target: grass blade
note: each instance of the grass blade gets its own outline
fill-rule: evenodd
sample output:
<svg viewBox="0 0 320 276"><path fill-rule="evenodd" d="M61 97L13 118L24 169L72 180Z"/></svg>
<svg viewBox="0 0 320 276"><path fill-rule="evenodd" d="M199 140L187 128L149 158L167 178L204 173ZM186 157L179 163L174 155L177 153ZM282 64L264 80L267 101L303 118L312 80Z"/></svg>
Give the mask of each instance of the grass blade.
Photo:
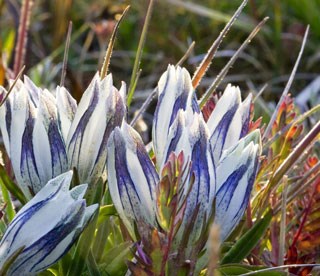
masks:
<svg viewBox="0 0 320 276"><path fill-rule="evenodd" d="M151 18L154 2L154 0L150 0L142 32L139 42L135 60L128 91L127 105L129 107L132 101L139 75L141 59L144 46L146 39L146 37Z"/></svg>
<svg viewBox="0 0 320 276"><path fill-rule="evenodd" d="M247 3L248 1L249 0L244 0L232 17L221 32L208 51L207 55L205 57L195 72L193 77L192 80L193 87L195 88L200 84L201 80L210 66L213 59L223 39L226 35L230 29L231 27L238 17Z"/></svg>
<svg viewBox="0 0 320 276"><path fill-rule="evenodd" d="M68 53L69 51L70 46L70 42L72 30L72 23L70 20L68 27L66 42L66 44L65 48L63 61L62 72L61 76L60 85L61 87L64 86L65 79L67 68Z"/></svg>
<svg viewBox="0 0 320 276"><path fill-rule="evenodd" d="M126 15L130 7L131 6L127 6L123 12L121 16L113 30L108 46L104 60L100 73L101 79L105 78L108 72L108 68L109 66L112 53L115 41L116 36L121 22Z"/></svg>
<svg viewBox="0 0 320 276"><path fill-rule="evenodd" d="M202 108L211 95L216 89L222 80L226 75L231 67L239 56L240 53L244 50L266 22L268 19L268 17L265 17L254 29L232 57L226 65L221 71L212 84L208 89L200 100L200 108Z"/></svg>
<svg viewBox="0 0 320 276"><path fill-rule="evenodd" d="M280 99L273 114L265 131L262 138L263 140L266 139L269 133L278 113L278 111L282 103L289 91L293 82L296 72L302 56L306 43L308 34L309 32L309 26L307 26L299 53L293 69L289 79L284 90Z"/></svg>

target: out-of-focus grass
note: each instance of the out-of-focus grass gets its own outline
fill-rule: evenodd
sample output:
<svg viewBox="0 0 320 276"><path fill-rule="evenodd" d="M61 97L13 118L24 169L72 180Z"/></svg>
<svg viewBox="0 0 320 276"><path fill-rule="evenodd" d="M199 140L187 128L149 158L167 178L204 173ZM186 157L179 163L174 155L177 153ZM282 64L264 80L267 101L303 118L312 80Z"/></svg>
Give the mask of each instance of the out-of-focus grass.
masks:
<svg viewBox="0 0 320 276"><path fill-rule="evenodd" d="M102 60L115 20L129 3L132 7L120 28L111 62L111 67L116 83L124 80L129 83L134 57L147 7L148 0L123 1L99 0L87 1L83 0L43 1L35 1L32 14L26 61L26 72L34 76L37 83L49 86L60 79L60 71L69 20L73 21L73 39L70 50L66 85L76 94L80 93L96 70L101 66ZM268 23L239 59L225 80L237 83L245 90L249 88L259 90L265 83L269 84L263 97L268 100L276 100L281 93L295 61L305 28L310 23L311 31L304 56L291 92L295 95L316 76L320 53L318 48L320 37L320 0L295 0L269 1L249 0L248 5L222 44L212 66L203 82L204 86L210 83L259 20L266 16L271 17ZM226 22L242 1L201 0L197 1L163 0L156 2L142 61L142 73L138 86L139 90L153 87L161 72L163 72L168 63L176 63L184 53L192 41L196 41L194 52L184 65L193 72L212 42L216 38ZM19 9L18 1L0 1L0 35L2 48L5 53L1 61L12 64L13 41L12 36L17 28Z"/></svg>

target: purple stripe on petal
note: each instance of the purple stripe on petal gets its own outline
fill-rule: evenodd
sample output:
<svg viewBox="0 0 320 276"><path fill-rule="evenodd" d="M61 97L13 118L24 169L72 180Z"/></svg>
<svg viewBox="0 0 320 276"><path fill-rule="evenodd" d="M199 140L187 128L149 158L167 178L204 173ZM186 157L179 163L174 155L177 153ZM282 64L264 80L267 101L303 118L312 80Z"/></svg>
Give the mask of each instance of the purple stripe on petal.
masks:
<svg viewBox="0 0 320 276"><path fill-rule="evenodd" d="M66 237L75 230L82 218L85 208L85 201L83 200L80 206L67 215L66 217L62 219L60 223L55 226L52 230L47 233L36 242L29 247L24 249L16 262L15 269L11 272L13 273L18 270L25 265L28 266L27 262L35 258L37 254L39 259L30 269L30 273L31 271L35 272L40 271L45 267L41 267L34 271L35 268L58 246L62 239ZM57 259L52 262L53 263L59 259L71 247L72 243L67 245L65 250ZM31 255L30 252L35 252ZM78 204L77 202L73 205ZM74 237L73 239L73 240L77 237ZM25 257L22 256L25 254Z"/></svg>
<svg viewBox="0 0 320 276"><path fill-rule="evenodd" d="M242 128L241 130L239 139L240 139L248 134L249 130L250 122L250 109L251 101L250 101L248 106L249 107L245 109L245 113L243 114L242 115ZM246 102L243 102L242 105L246 104ZM249 100L248 101L252 98L250 98L245 101Z"/></svg>
<svg viewBox="0 0 320 276"><path fill-rule="evenodd" d="M159 178L158 174L155 169L154 165L150 159L143 145L139 143L137 143L137 156L142 167L148 183L149 192L152 200L154 200L153 195L153 191L159 180Z"/></svg>
<svg viewBox="0 0 320 276"><path fill-rule="evenodd" d="M247 135L249 131L250 117L251 116L246 116L245 119L242 124L242 128L241 130L239 139L240 139Z"/></svg>
<svg viewBox="0 0 320 276"><path fill-rule="evenodd" d="M78 153L78 160L81 151L81 147L83 139L83 134L90 118L94 111L96 106L97 106L99 98L99 86L97 82L98 81L95 81L93 90L92 95L89 106L82 116L70 140L69 146L70 148L70 145L73 145L73 149L71 157L71 160L74 160L74 155ZM75 144L78 139L80 139L80 146L77 152L76 153L76 148Z"/></svg>
<svg viewBox="0 0 320 276"><path fill-rule="evenodd" d="M9 100L8 99L5 103L6 107L6 112L5 116L6 128L8 133L9 143L11 142L11 131L12 115L11 104Z"/></svg>
<svg viewBox="0 0 320 276"><path fill-rule="evenodd" d="M234 105L231 109L226 112L221 119L210 139L212 147L212 151L214 156L218 155L219 159L222 153L225 141L228 131L230 124L237 109L237 105Z"/></svg>
<svg viewBox="0 0 320 276"><path fill-rule="evenodd" d="M57 123L52 121L49 125L48 131L48 135L50 146L51 155L52 169L52 177L56 176L61 173L66 171L67 167L67 155L64 142L59 129Z"/></svg>
<svg viewBox="0 0 320 276"><path fill-rule="evenodd" d="M171 114L170 122L168 128L169 131L169 127L170 127L177 116L178 111L181 109L185 110L188 98L188 93L183 93L177 97L174 104ZM170 90L169 92L171 92Z"/></svg>
<svg viewBox="0 0 320 276"><path fill-rule="evenodd" d="M235 191L239 182L244 175L247 171L248 168L247 163L246 165L242 165L238 168L228 177L224 183L217 192L216 199L217 197L216 207L217 205L217 209L218 213L220 211L225 212L229 207L231 201L234 195L234 191Z"/></svg>
<svg viewBox="0 0 320 276"><path fill-rule="evenodd" d="M192 96L192 99L191 103L193 112L196 113L200 114L200 112L201 112L198 104L197 99L194 93Z"/></svg>
<svg viewBox="0 0 320 276"><path fill-rule="evenodd" d="M256 155L253 161L251 157L248 161L247 164L248 167L250 164L250 163L254 162L254 165L255 164L251 174L248 180L248 184L246 188L245 197L240 207L238 212L235 215L233 219L235 220L238 217L243 215L243 213L247 206L249 201L250 196L253 186L256 176L258 165L258 155Z"/></svg>
<svg viewBox="0 0 320 276"><path fill-rule="evenodd" d="M195 187L196 191L196 202L207 201L209 200L210 186L210 177L208 165L208 161L206 157L207 149L207 144L205 139L199 139L201 140L197 141L193 148L192 153L192 165L191 170L194 174L195 178L195 183L197 186ZM205 188L206 194L206 198L199 198L200 192L200 190ZM202 184L206 185L206 187L202 187Z"/></svg>
<svg viewBox="0 0 320 276"><path fill-rule="evenodd" d="M107 143L110 135L111 133L115 128L115 127L120 126L122 122L125 115L125 108L122 100L120 96L117 99L115 108L114 115L110 117L109 121L108 121L104 132L102 141L100 145L99 150L92 169L90 174L92 174L95 168L95 165L99 162L100 158L106 150ZM101 174L104 169L106 165L107 159L105 158L104 162L104 166L100 169L102 169Z"/></svg>
<svg viewBox="0 0 320 276"><path fill-rule="evenodd" d="M32 140L32 136L34 125L35 120L31 117L29 117L26 122L25 130L24 130L22 138L21 154L21 158L20 165L21 175L23 179L28 179L32 182L27 184L33 186L33 182L37 182L40 183L39 173L38 173L33 147Z"/></svg>
<svg viewBox="0 0 320 276"><path fill-rule="evenodd" d="M169 156L173 151L174 153L176 149L182 134L183 130L183 126L180 121L179 121L175 130L175 134L173 138L170 142L167 152L167 154L165 158L165 160L168 160Z"/></svg>
<svg viewBox="0 0 320 276"><path fill-rule="evenodd" d="M46 198L45 199L38 202L26 209L25 211L18 214L11 223L10 226L9 230L5 233L5 235L2 239L2 241L5 241L7 236L10 236L11 231L15 231L15 233L12 239L12 241L9 247L10 247L12 243L14 243L16 237L19 233L24 224L33 216L37 214L37 211L41 209L44 206L54 197L58 194L62 186L62 182L59 187L55 192L51 194Z"/></svg>
<svg viewBox="0 0 320 276"><path fill-rule="evenodd" d="M129 193L128 188L130 186L134 192L139 201L140 201L139 194L138 194L133 181L132 181L128 168L126 154L126 144L122 136L118 135L117 134L117 138L116 135L114 136L115 154L114 152L115 160L116 176L118 184L118 188L120 196L120 198L124 191L128 194L129 199L133 195ZM132 211L134 211L131 200L130 199L130 204L132 208Z"/></svg>

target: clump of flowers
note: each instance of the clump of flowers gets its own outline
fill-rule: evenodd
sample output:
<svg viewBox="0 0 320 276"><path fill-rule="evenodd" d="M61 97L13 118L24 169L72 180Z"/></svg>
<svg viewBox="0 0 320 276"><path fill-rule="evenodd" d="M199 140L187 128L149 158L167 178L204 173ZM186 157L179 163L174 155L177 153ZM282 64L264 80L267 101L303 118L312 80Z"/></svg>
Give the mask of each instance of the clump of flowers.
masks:
<svg viewBox="0 0 320 276"><path fill-rule="evenodd" d="M128 94L124 82L119 90L113 86L112 74L107 73L117 26L112 36L101 72L96 73L78 104L64 86L58 86L52 91L39 88L27 77L9 81L10 89L0 88L0 129L6 154L3 159L0 151L0 187L2 193L0 215L0 275L35 275L42 272L50 275L213 275L217 272L223 275L239 275L267 270L266 266L296 265L290 272L301 275L312 270L315 265L300 267L302 260L317 261L314 252L319 245L317 237L320 227L317 219L319 203L319 177L320 167L316 151L312 148L320 131L320 122L301 138L303 131L302 121L312 114L308 113L299 118L294 111L294 103L287 94L282 97L268 126L260 129L261 118L254 122L254 106L251 93L243 101L239 87L228 84L222 94L215 93L219 83L234 61L228 64L202 98L198 99L197 88L220 42L244 6L245 0L211 48L193 77L184 67L170 65L162 75L155 90L158 98L153 120L151 141L147 146L126 116L139 74L134 71ZM258 26L247 39L247 45L258 30ZM22 205L13 203L12 194ZM277 270L272 275L283 275L283 271ZM286 216L295 221L294 225L288 222ZM286 212L288 206L295 207L290 212ZM301 210L302 220L296 212Z"/></svg>
<svg viewBox="0 0 320 276"><path fill-rule="evenodd" d="M246 208L258 166L258 157L260 150L260 134L258 130L248 134L250 111L250 97L242 103L239 89L229 85L206 123L197 104L189 73L183 68L170 66L161 78L158 85L158 104L156 108L153 126L153 145L156 164L152 162L138 133L125 122L111 134L108 145L108 180L111 197L120 216L131 235L135 236L134 229L142 225L150 225L166 238L167 252L163 257L162 264L173 263L175 268L189 260L194 261L192 272L197 258L204 246L207 238L205 229L213 222L220 226L221 240L224 241L239 222ZM177 162L176 171L171 168ZM145 239L141 246L145 247ZM195 246L201 242L202 246Z"/></svg>

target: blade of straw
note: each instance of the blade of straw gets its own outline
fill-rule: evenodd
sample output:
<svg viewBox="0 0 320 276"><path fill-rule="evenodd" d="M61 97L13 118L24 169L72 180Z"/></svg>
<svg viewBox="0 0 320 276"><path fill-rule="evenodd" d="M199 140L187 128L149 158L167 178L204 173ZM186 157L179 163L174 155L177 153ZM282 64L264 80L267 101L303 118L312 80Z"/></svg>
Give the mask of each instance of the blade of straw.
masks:
<svg viewBox="0 0 320 276"><path fill-rule="evenodd" d="M0 104L0 108L3 105L6 100L13 89L18 80L21 76L24 70L25 70L25 66L24 64L20 71L16 77L14 81L10 87L7 93Z"/></svg>
<svg viewBox="0 0 320 276"><path fill-rule="evenodd" d="M284 90L280 99L273 114L265 131L262 138L263 140L266 139L269 133L274 122L275 122L278 111L282 103L287 95L292 84L297 70L299 64L304 50L306 44L307 38L309 31L309 25L308 25L305 32L301 47L298 56L291 74L289 79Z"/></svg>
<svg viewBox="0 0 320 276"><path fill-rule="evenodd" d="M220 33L217 39L214 41L207 54L200 64L195 72L193 77L192 80L193 87L195 88L200 84L201 80L210 66L213 59L223 39L226 35L230 29L231 27L238 17L247 3L249 1L245 0L244 0L237 10L236 11L230 20L225 26L223 30Z"/></svg>
<svg viewBox="0 0 320 276"><path fill-rule="evenodd" d="M271 271L283 269L287 268L296 267L316 267L320 266L320 264L288 264L290 265L286 265L271 267L254 271L249 272L247 273L241 274L242 276L257 275L259 273L261 273Z"/></svg>
<svg viewBox="0 0 320 276"><path fill-rule="evenodd" d="M247 38L243 43L238 49L226 65L221 71L212 84L207 90L203 96L200 100L200 108L204 106L204 105L211 95L216 89L222 80L226 75L231 67L239 56L240 53L244 50L266 22L269 18L265 17L253 30Z"/></svg>
<svg viewBox="0 0 320 276"><path fill-rule="evenodd" d="M268 86L267 82L266 84L263 85L263 86L254 97L252 101L254 104L255 102L262 94Z"/></svg>
<svg viewBox="0 0 320 276"><path fill-rule="evenodd" d="M283 177L283 190L282 194L281 215L280 226L279 245L279 250L278 261L278 265L282 265L284 264L285 246L286 223L286 204L287 200L288 182L288 177L289 176L285 175Z"/></svg>
<svg viewBox="0 0 320 276"><path fill-rule="evenodd" d="M178 62L176 65L176 67L179 66L181 66L185 61L191 54L193 50L195 45L195 41L193 41L190 45L186 52L185 53L182 57Z"/></svg>
<svg viewBox="0 0 320 276"><path fill-rule="evenodd" d="M128 92L127 104L129 108L132 101L134 93L138 79L139 76L140 66L142 55L143 50L146 39L146 37L151 18L154 2L154 0L150 0L146 16L141 35L139 42L136 56L132 73L129 87Z"/></svg>
<svg viewBox="0 0 320 276"><path fill-rule="evenodd" d="M16 77L25 61L26 47L28 38L28 34L30 23L30 18L34 1L32 0L24 0L21 7L20 14L20 19L18 32L16 48L15 47L14 66L14 76Z"/></svg>
<svg viewBox="0 0 320 276"><path fill-rule="evenodd" d="M107 75L111 57L115 41L116 35L118 31L120 24L127 13L130 7L131 6L127 6L123 12L121 16L113 30L108 46L104 60L101 70L100 75L101 79L104 79L106 76Z"/></svg>
<svg viewBox="0 0 320 276"><path fill-rule="evenodd" d="M69 50L70 46L71 35L72 31L72 23L70 20L68 27L66 42L66 44L64 54L62 70L61 78L60 82L60 86L64 86L65 79L67 67L68 55Z"/></svg>

